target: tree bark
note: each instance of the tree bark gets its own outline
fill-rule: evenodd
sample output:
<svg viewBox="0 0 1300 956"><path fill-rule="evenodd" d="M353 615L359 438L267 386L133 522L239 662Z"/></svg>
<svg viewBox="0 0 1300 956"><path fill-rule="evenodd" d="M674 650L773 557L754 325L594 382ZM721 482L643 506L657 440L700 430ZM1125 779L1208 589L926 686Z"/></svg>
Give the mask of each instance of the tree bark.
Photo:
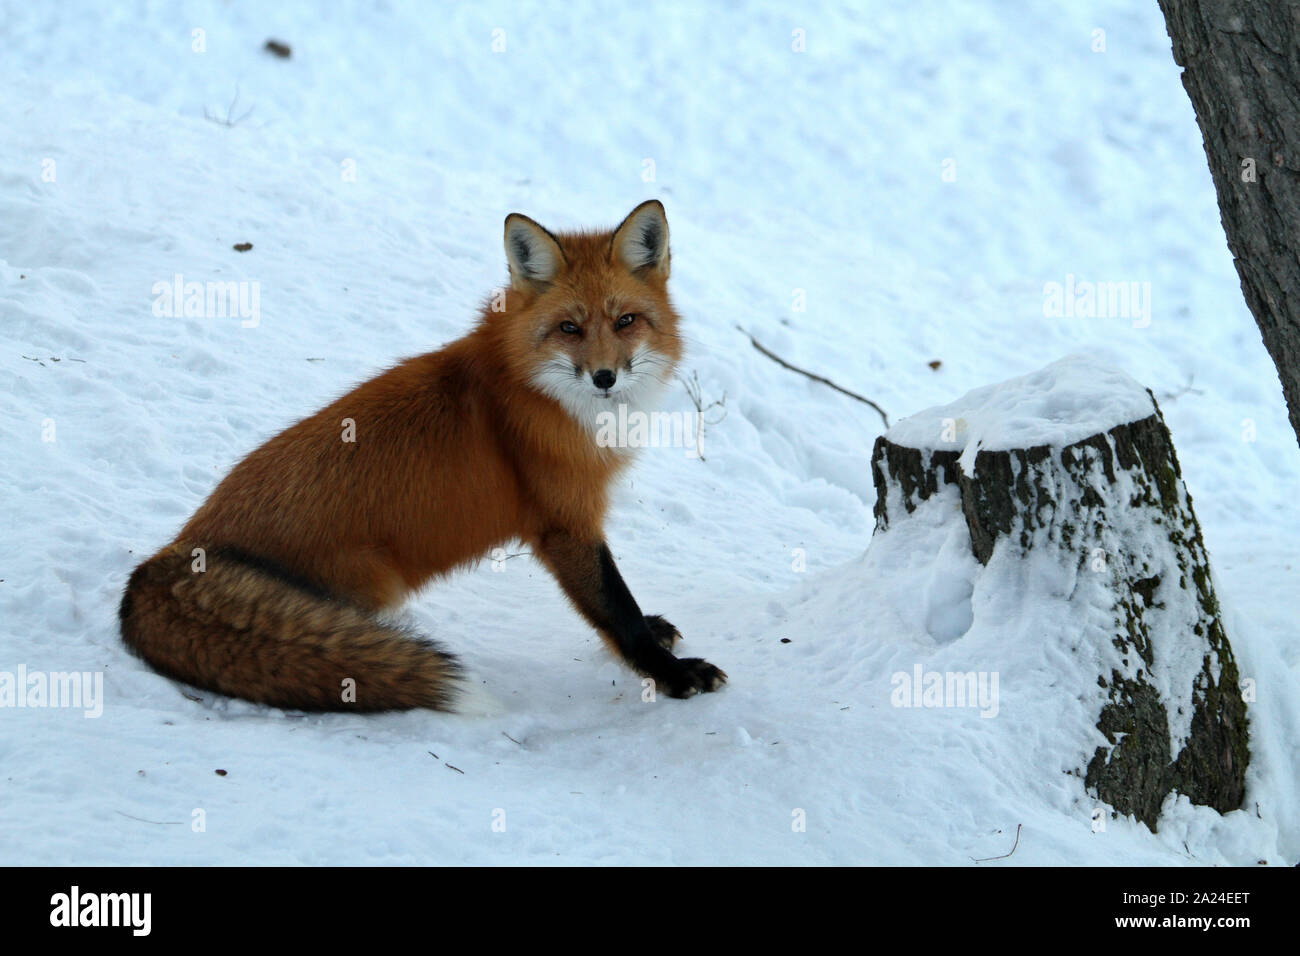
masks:
<svg viewBox="0 0 1300 956"><path fill-rule="evenodd" d="M1300 442L1300 266L1296 238L1300 233L1300 5L1291 0L1159 0L1172 41L1174 61L1183 68L1182 80L1196 113L1217 194L1222 222L1248 304L1279 373L1293 428Z"/></svg>
<svg viewBox="0 0 1300 956"><path fill-rule="evenodd" d="M1034 593L1019 596L1027 610L1047 599L1077 660L1099 662L1092 687L1061 688L1060 692L1095 702L1096 725L1107 743L1077 757L1087 790L1123 814L1131 814L1156 831L1161 804L1172 790L1225 813L1242 805L1249 756L1246 711L1237 666L1221 621L1205 547L1168 430L1149 390L1152 414L1066 445L978 451L969 459L960 450L908 447L881 435L872 454L878 535L909 516L924 501L953 485L958 492L952 520L964 520L976 560L987 567L999 549L1008 549L1014 563L1044 554L1076 582L1069 598Z"/></svg>

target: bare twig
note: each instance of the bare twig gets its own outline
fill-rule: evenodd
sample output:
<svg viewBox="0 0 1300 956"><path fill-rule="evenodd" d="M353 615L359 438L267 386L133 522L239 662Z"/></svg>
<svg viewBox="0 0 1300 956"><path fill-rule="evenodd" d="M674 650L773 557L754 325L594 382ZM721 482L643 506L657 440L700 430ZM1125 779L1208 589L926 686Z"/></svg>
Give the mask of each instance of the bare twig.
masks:
<svg viewBox="0 0 1300 956"><path fill-rule="evenodd" d="M133 820L153 825L182 825L184 821L153 821L142 818L136 817L121 811L115 810L114 812Z"/></svg>
<svg viewBox="0 0 1300 956"><path fill-rule="evenodd" d="M217 115L209 112L208 108L204 107L204 117L214 123L228 127L233 127L247 118L252 112L255 107L251 106L242 115L237 118L233 116L240 94L240 89L237 83L234 99L228 108L224 119Z"/></svg>
<svg viewBox="0 0 1300 956"><path fill-rule="evenodd" d="M506 553L501 554L493 553L489 554L486 559L494 565L501 564L511 559L523 556L532 556L532 551L520 551L522 552ZM503 568L494 567L493 570L503 570Z"/></svg>
<svg viewBox="0 0 1300 956"><path fill-rule="evenodd" d="M889 428L889 420L886 412L875 402L861 395L842 387L825 377L798 367L790 363L774 353L758 342L756 338L739 325L734 326L749 338L754 348L786 369L798 373L827 386L845 395L868 405L878 412L882 419L886 428Z"/></svg>
<svg viewBox="0 0 1300 956"><path fill-rule="evenodd" d="M986 862L1008 858L1013 854L1018 846L1021 830L1023 824L1018 824L1015 841L1011 850L1006 854L988 858L978 859L972 858L973 862L978 863Z"/></svg>
<svg viewBox="0 0 1300 956"><path fill-rule="evenodd" d="M1194 376L1189 376L1186 384L1181 388L1176 391L1164 393L1159 396L1159 400L1166 403L1171 402L1188 393L1199 395L1204 393L1202 389L1192 387L1194 380Z"/></svg>
<svg viewBox="0 0 1300 956"><path fill-rule="evenodd" d="M692 369L691 378L687 378L680 374L676 376L681 382L697 411L696 442L696 452L700 461L705 461L702 449L702 441L705 424L714 425L720 423L726 416L725 402L726 398L725 391L720 399L705 405L703 399L702 391L697 372ZM716 419L712 421L706 421L705 414L715 408L722 408L722 414Z"/></svg>

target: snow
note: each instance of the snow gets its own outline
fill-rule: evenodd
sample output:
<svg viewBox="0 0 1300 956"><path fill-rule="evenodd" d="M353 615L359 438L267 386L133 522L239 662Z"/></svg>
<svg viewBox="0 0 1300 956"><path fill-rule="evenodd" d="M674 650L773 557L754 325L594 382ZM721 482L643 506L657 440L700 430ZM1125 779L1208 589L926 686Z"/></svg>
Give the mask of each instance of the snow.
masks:
<svg viewBox="0 0 1300 956"><path fill-rule="evenodd" d="M117 3L70 2L14 6L0 27L0 363L0 671L103 673L102 717L71 708L0 708L0 863L190 863L959 864L1018 850L997 864L1293 864L1300 856L1300 642L1294 628L1300 456L1274 369L1241 297L1197 129L1155 4L1033 4L1009 18L1000 4L846 8L563 5L540 13L504 5L335 4ZM230 466L258 443L394 361L456 338L505 273L501 220L518 210L554 230L612 225L646 197L664 201L673 235L673 290L705 404L724 397L697 458L678 448L648 448L618 488L607 534L639 604L682 628L685 654L708 657L731 675L720 694L643 703L640 681L613 662L531 557L484 562L422 592L405 615L459 653L498 705L486 715L301 716L178 688L124 652L114 610L131 567L170 539ZM1068 582L1055 567L998 556L980 572L942 494L874 541L869 453L882 424L870 408L778 366L752 348L737 323L777 354L878 402L896 419L1078 354L1119 370L1158 395L1203 529L1233 649L1255 691L1246 807L1225 816L1171 797L1158 834L1127 818L1093 832L1093 802L1074 773L1101 739L1077 699L1052 608ZM969 707L894 707L895 675L924 671L998 674L997 716ZM1021 390L978 433L988 443L1023 425L1058 443L1100 409L1042 407ZM258 290L256 315L166 314L175 276ZM1054 309L1051 290L1081 283L1150 283L1139 307ZM261 51L269 36L293 45L288 61ZM694 411L683 388L671 388L665 409Z"/></svg>
<svg viewBox="0 0 1300 956"><path fill-rule="evenodd" d="M952 403L927 409L896 423L885 435L890 440L905 447L962 452L960 463L963 470L972 471L976 451L998 451L1047 445L1059 448L1107 430L1155 414L1147 390L1127 374L1088 354L1065 357L1033 373L977 388Z"/></svg>

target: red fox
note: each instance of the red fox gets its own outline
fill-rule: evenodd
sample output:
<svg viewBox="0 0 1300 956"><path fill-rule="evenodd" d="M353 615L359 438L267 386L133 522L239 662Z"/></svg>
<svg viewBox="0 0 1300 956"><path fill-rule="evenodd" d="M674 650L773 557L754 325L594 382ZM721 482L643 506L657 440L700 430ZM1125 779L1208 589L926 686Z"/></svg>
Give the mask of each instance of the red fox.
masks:
<svg viewBox="0 0 1300 956"><path fill-rule="evenodd" d="M652 399L680 360L679 318L667 294L670 260L668 223L661 203L652 199L636 207L614 231L553 234L519 213L504 220L510 283L469 334L437 351L404 361L272 438L237 464L170 544L132 572L119 611L123 641L158 672L186 683L262 703L294 709L376 711L416 708L452 710L466 686L456 659L431 640L380 617L425 583L516 539L530 545L577 609L621 659L671 697L718 690L727 675L706 660L673 656L678 630L658 615L643 615L620 575L602 532L611 480L629 463L628 450L596 443L596 415L621 403L640 406Z"/></svg>

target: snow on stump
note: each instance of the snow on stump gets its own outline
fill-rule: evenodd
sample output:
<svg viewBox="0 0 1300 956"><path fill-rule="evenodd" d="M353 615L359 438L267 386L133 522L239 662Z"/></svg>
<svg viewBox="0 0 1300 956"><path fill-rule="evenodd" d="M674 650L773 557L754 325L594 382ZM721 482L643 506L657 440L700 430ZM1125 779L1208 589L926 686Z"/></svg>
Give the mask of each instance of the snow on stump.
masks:
<svg viewBox="0 0 1300 956"><path fill-rule="evenodd" d="M1083 675L1095 669L1097 686L1062 689L1080 697L1095 695L1096 725L1106 742L1080 755L1079 769L1090 793L1155 830L1163 801L1171 790L1224 813L1242 806L1249 753L1246 713L1237 666L1221 621L1205 546L1167 429L1153 394L1123 373L1083 356L1058 361L1037 373L973 391L950 405L929 409L899 423L877 440L872 457L878 535L906 519L920 504L941 491L959 504L974 555L987 574L990 561L1051 561L1050 572L1069 583L1056 595L1024 593L1013 598L1019 608L1050 606L1083 661Z"/></svg>

